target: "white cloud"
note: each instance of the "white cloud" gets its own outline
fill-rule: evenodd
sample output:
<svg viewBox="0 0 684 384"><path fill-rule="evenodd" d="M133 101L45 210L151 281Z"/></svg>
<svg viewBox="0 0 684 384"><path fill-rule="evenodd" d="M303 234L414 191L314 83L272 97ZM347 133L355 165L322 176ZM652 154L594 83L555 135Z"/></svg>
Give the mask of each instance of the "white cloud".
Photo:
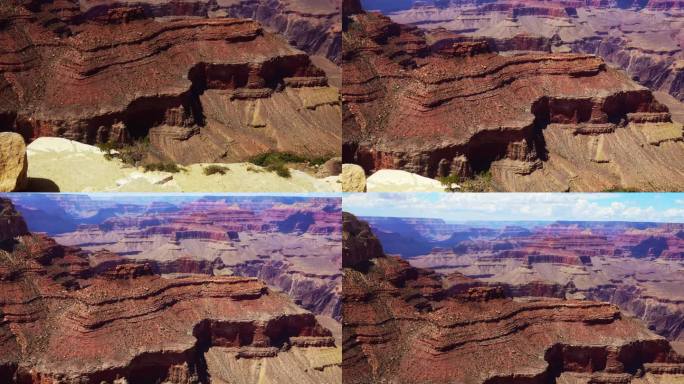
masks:
<svg viewBox="0 0 684 384"><path fill-rule="evenodd" d="M619 194L517 193L456 193L452 194L366 194L344 195L344 209L355 213L364 214L411 217L438 217L455 221L482 220L582 220L589 221L600 220L649 221L684 221L684 208L671 208L674 200L669 200L671 204L657 209L653 206L664 194L657 196L625 197Z"/></svg>

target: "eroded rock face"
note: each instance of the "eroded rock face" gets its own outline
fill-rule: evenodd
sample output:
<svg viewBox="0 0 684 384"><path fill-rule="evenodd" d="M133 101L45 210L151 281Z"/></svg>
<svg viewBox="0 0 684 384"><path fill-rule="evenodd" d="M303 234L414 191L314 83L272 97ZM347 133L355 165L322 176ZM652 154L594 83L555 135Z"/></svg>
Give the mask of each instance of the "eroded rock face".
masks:
<svg viewBox="0 0 684 384"><path fill-rule="evenodd" d="M17 197L22 209L36 224L37 229L52 230L51 223L60 220L71 222L72 229L55 233L55 238L62 244L80 247L97 253L90 256L94 268L108 268L125 260L133 260L150 265L155 272L166 274L185 274L232 275L256 277L286 293L300 305L316 314L340 319L341 261L341 201L335 198L303 199L274 198L250 199L211 197L190 199L175 202L169 207L162 205L158 208L149 202L111 204L94 202L83 196L71 198L53 197L51 201L42 202L39 197ZM103 248L125 257L112 259L106 254L99 253ZM93 217L84 219L78 217L87 212L98 212ZM69 212L60 212L59 208Z"/></svg>
<svg viewBox="0 0 684 384"><path fill-rule="evenodd" d="M23 139L20 134L5 132L0 132L0 192L9 192L20 191L26 188L28 180L27 175L27 161L26 146Z"/></svg>
<svg viewBox="0 0 684 384"><path fill-rule="evenodd" d="M501 190L536 191L572 190L597 191L626 185L645 190L676 189L684 183L684 173L670 166L669 156L682 156L682 125L672 121L668 108L656 100L651 92L594 56L579 54L544 53L496 54L486 39L474 39L440 29L431 32L397 24L376 12L350 15L344 38L343 130L344 136L343 160L361 165L368 172L384 169L399 169L430 177L453 175L466 178L485 171L491 172L494 184ZM652 186L634 170L635 155L641 169L648 168L655 175Z"/></svg>
<svg viewBox="0 0 684 384"><path fill-rule="evenodd" d="M676 354L667 341L651 333L638 320L622 315L616 307L606 303L542 298L515 301L507 298L500 287L491 287L457 273L443 278L428 270L415 268L401 258L373 255L369 258L348 253L366 245L374 250L376 241L371 237L355 238L354 234L370 232L370 228L350 215L345 217L344 258L368 260L365 265L345 266L343 306L343 366L346 381L353 383L393 382L398 383L428 382L433 383L467 382L472 383L516 383L583 382L657 382L665 371L674 374L673 380L681 380L684 358ZM346 228L358 228L350 233Z"/></svg>
<svg viewBox="0 0 684 384"><path fill-rule="evenodd" d="M209 377L231 375L238 379L250 376L239 367L255 360L266 367L268 379L277 382L295 377L305 383L326 382L341 382L341 372L334 358L325 365L301 357L317 353L334 356L335 342L331 332L319 324L313 314L298 307L283 294L271 291L261 282L253 278L192 276L169 279L155 274L149 265L125 262L100 272L89 265L89 253L76 248L62 246L46 236L27 233L18 225L13 238L2 243L0 254L0 313L4 316L0 328L0 381L8 383L112 382L125 379L129 383L163 382L180 384L209 382ZM19 217L4 198L0 220ZM287 372L271 369L288 360Z"/></svg>
<svg viewBox="0 0 684 384"><path fill-rule="evenodd" d="M416 2L390 14L397 22L415 24L428 28L444 28L469 35L488 38L496 48L503 51L520 50L565 51L592 53L625 70L632 78L654 90L666 92L680 100L684 100L684 87L682 65L684 54L682 50L684 18L684 7L682 1L656 1L634 2L613 1L593 2L561 1L526 1L522 2L500 0L484 4L468 1Z"/></svg>
<svg viewBox="0 0 684 384"><path fill-rule="evenodd" d="M15 3L2 9L0 39L5 50L0 55L0 129L20 132L27 140L43 136L58 136L87 143L124 142L148 138L155 155L182 163L241 161L255 154L276 150L320 155L339 152L339 97L337 89L329 85L325 72L314 64L306 53L292 47L281 37L266 31L256 21L223 17L189 17L193 15L205 16L208 2L184 3L188 8L178 7L175 2L102 2L81 4L76 1Z"/></svg>
<svg viewBox="0 0 684 384"><path fill-rule="evenodd" d="M234 1L218 1L216 9L220 12L226 12L230 17L253 18L273 30L285 36L294 46L311 54L323 56L333 61L338 62L340 58L341 46L341 0L248 0Z"/></svg>
<svg viewBox="0 0 684 384"><path fill-rule="evenodd" d="M444 275L456 272L502 287L508 295L518 297L584 298L616 304L626 314L640 318L651 330L677 343L684 341L684 292L681 287L684 280L681 262L684 248L681 224L641 223L561 222L530 226L524 223L502 227L484 222L477 226L446 223L440 220L383 218L367 218L388 253L398 254L408 259L415 266L430 269Z"/></svg>

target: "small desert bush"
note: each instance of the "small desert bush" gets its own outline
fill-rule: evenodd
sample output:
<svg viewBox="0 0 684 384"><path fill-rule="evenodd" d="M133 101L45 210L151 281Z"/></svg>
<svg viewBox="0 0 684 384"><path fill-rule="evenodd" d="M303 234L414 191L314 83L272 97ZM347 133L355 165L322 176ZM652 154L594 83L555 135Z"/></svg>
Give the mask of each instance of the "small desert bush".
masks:
<svg viewBox="0 0 684 384"><path fill-rule="evenodd" d="M309 157L299 155L288 152L268 152L253 157L248 160L251 163L263 167L267 170L275 173L282 177L287 178L291 177L291 173L287 166L290 163L303 163L312 166L320 166L333 157L332 155Z"/></svg>
<svg viewBox="0 0 684 384"><path fill-rule="evenodd" d="M145 172L156 171L166 172L173 173L177 173L185 170L177 164L173 163L161 163L155 163L144 165Z"/></svg>
<svg viewBox="0 0 684 384"><path fill-rule="evenodd" d="M446 191L451 192L455 192L459 190L460 188L452 188L452 184L456 184L460 187L461 181L460 177L457 175L452 175L454 174L444 177L439 177L438 179L445 188Z"/></svg>
<svg viewBox="0 0 684 384"><path fill-rule="evenodd" d="M125 164L132 166L139 166L150 151L150 144L149 139L145 138L126 144L111 142L97 144L97 147L104 152L104 156L106 160L119 159Z"/></svg>
<svg viewBox="0 0 684 384"><path fill-rule="evenodd" d="M446 177L438 178L439 181L444 185L446 190L450 192L454 192L458 191L463 192L491 192L495 191L493 184L493 180L491 172L488 170L477 174L471 178L461 178L456 175L451 175ZM451 188L451 184L457 184L461 188Z"/></svg>
<svg viewBox="0 0 684 384"><path fill-rule="evenodd" d="M203 173L208 176L210 175L217 174L223 175L230 170L229 168L225 166L213 165L209 165L203 169Z"/></svg>
<svg viewBox="0 0 684 384"><path fill-rule="evenodd" d="M275 172L278 176L285 178L289 178L291 177L291 173L289 169L283 164L274 164L266 167L267 170L271 172Z"/></svg>

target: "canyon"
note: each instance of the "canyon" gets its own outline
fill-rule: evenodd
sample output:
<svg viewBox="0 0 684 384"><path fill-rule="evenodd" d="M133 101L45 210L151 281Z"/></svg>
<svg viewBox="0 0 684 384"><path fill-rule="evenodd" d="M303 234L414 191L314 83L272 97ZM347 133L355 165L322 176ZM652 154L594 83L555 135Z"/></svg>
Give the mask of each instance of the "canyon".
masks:
<svg viewBox="0 0 684 384"><path fill-rule="evenodd" d="M649 329L671 341L676 348L684 348L684 225L671 223L605 222L501 222L447 223L440 219L424 219L365 217L387 253L401 256L417 267L428 269L445 276L458 273L501 290L510 297L547 297L565 299L579 299L613 303L625 313L640 319Z"/></svg>
<svg viewBox="0 0 684 384"><path fill-rule="evenodd" d="M485 174L491 175L491 189L503 191L595 191L630 189L650 191L677 190L684 184L684 174L673 164L681 161L684 150L680 103L672 97L666 100L634 81L622 71L606 64L601 58L590 54L553 51L510 50L502 52L491 39L442 28L426 29L398 23L379 13L363 11L359 2L350 1L344 18L343 47L343 162L359 164L368 174L383 169L399 169L433 178L450 176L461 181ZM395 19L407 21L400 11L390 14Z"/></svg>
<svg viewBox="0 0 684 384"><path fill-rule="evenodd" d="M341 267L340 223L341 202L340 198L250 197L173 195L162 198L133 196L129 198L122 197L111 201L98 199L96 195L50 195L28 194L11 197L33 231L47 233L64 246L75 246L91 252L90 263L94 269L109 268L122 261L148 264L154 272L167 276L186 275L235 276L256 277L273 287L288 294L296 303L318 315L340 321Z"/></svg>
<svg viewBox="0 0 684 384"><path fill-rule="evenodd" d="M137 262L109 252L109 266L93 263L91 252L75 247L61 245L47 235L30 232L27 224L8 199L0 198L0 349L0 380L4 383L144 383L161 382L177 384L202 383L268 383L289 382L314 383L341 383L339 335L327 328L310 312L299 307L285 294L272 290L260 280L246 277L189 275L172 277L159 275L150 264Z"/></svg>
<svg viewBox="0 0 684 384"><path fill-rule="evenodd" d="M668 93L680 101L684 101L684 32L684 3L680 1L647 1L641 2L617 1L584 2L572 1L495 1L482 3L466 1L416 1L392 11L391 16L397 22L416 25L426 28L442 28L469 36L486 38L500 51L526 51L524 50L588 53L598 55L609 63L622 69L637 81L653 90Z"/></svg>
<svg viewBox="0 0 684 384"><path fill-rule="evenodd" d="M468 277L458 272L443 274L412 266L413 261L385 254L382 245L369 225L350 214L343 213L343 357L342 364L346 383L390 383L498 383L650 383L681 382L684 378L684 357L676 352L668 341L650 331L638 319L625 315L614 305L608 303L565 298L543 297L510 297L502 287Z"/></svg>
<svg viewBox="0 0 684 384"><path fill-rule="evenodd" d="M340 153L340 98L338 88L339 70L334 62L339 52L339 5L330 0L310 1L105 1L97 0L23 1L11 0L0 8L0 130L18 132L29 142L39 137L55 136L90 144L126 145L144 142L146 161L171 161L183 164L241 162L268 151L287 151L308 156L326 156ZM303 50L290 46L289 40Z"/></svg>

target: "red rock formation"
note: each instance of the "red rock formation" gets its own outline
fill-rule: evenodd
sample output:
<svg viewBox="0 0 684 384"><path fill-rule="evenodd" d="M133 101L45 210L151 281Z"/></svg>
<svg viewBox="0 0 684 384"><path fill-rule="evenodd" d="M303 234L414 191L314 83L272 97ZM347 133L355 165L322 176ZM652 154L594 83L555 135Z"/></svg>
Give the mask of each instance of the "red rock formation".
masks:
<svg viewBox="0 0 684 384"><path fill-rule="evenodd" d="M261 282L253 278L233 277L189 277L167 279L153 273L150 265L120 264L101 272L90 267L87 253L75 248L63 247L45 236L28 234L19 225L12 239L4 240L0 253L0 382L7 383L112 382L121 378L130 383L166 382L179 384L209 382L208 377L230 374L245 378L246 372L232 370L244 359L263 360L263 365L289 354L306 353L310 349L329 354L335 342L330 331L319 325L312 314L297 307L285 295L271 291ZM294 377L300 382L341 382L341 373L335 366L319 367L304 358L298 363L290 363L287 372L269 371L275 381ZM5 199L1 220L18 217ZM218 353L224 357L217 367L213 358Z"/></svg>
<svg viewBox="0 0 684 384"><path fill-rule="evenodd" d="M308 198L289 203L285 200L262 198L253 200L209 197L193 199L178 204L174 209L148 210L149 202L123 212L118 212L95 226L82 226L57 236L61 243L81 247L94 252L105 249L137 261L149 263L154 271L161 273L189 273L214 275L231 274L258 278L290 295L297 303L319 315L325 315L340 320L341 261L341 208L339 199L325 198ZM92 264L97 267L100 263L113 264L108 258L92 258ZM89 209L99 213L97 205L82 204ZM31 199L21 200L25 206L32 207ZM103 203L102 210L108 211L107 203ZM59 199L49 206L60 204Z"/></svg>
<svg viewBox="0 0 684 384"><path fill-rule="evenodd" d="M478 286L462 275L452 276L445 281L433 273L412 267L401 259L365 251L360 255L347 253L365 248L376 249L380 246L372 236L354 237L355 233L370 234L370 229L350 215L344 215L345 258L357 261L344 269L343 311L344 315L343 364L346 383L390 382L399 383L429 382L434 383L466 382L471 383L542 383L583 378L587 382L628 382L643 374L647 380L658 380L658 375L668 372L677 374L674 380L682 380L684 357L677 355L667 341L651 333L637 320L623 316L616 307L608 304L584 301L548 299L512 300L504 297L500 288Z"/></svg>
<svg viewBox="0 0 684 384"><path fill-rule="evenodd" d="M186 11L203 13L208 1L188 2L186 8L178 7L176 2L138 2L125 5L109 2L89 3L80 8L77 1L15 3L3 11L0 41L5 49L0 54L0 129L20 132L27 140L42 136L59 136L87 143L126 142L147 137L160 156L182 163L243 160L252 155L272 150L319 154L339 152L339 128L329 123L339 116L339 102L335 89L330 87L325 73L311 62L306 54L289 46L282 38L267 32L255 21L222 17L192 17L152 18L156 16L186 15Z"/></svg>
<svg viewBox="0 0 684 384"><path fill-rule="evenodd" d="M683 153L681 126L672 126L672 147L645 146L643 132L649 136L649 130L671 129L671 117L666 107L655 100L652 94L594 56L575 54L529 53L510 55L493 54L484 41L471 41L440 29L433 33L393 23L388 18L378 14L352 14L345 34L344 59L344 160L359 164L368 172L386 168L402 169L430 177L453 175L467 176L490 170L498 188L505 190L560 190L572 189L596 191L627 183L643 189L675 189L684 184L684 174L669 166L668 154ZM632 166L635 156L648 157L642 165L659 175L650 187L642 176L637 176ZM628 160L623 147L628 140L632 149ZM615 166L610 171L604 165L606 161ZM615 140L625 137L621 145Z"/></svg>
<svg viewBox="0 0 684 384"><path fill-rule="evenodd" d="M681 45L684 36L679 33L684 23L681 13L683 6L682 1L616 1L584 2L572 1L499 0L489 3L462 2L450 1L445 7L423 6L396 12L391 15L399 22L417 24L428 28L441 27L475 36L486 36L499 50L514 50L571 51L597 54L610 63L619 66L640 83L654 90L659 90L669 93L680 101L684 100L683 74L679 63L684 57Z"/></svg>
<svg viewBox="0 0 684 384"><path fill-rule="evenodd" d="M472 228L430 220L369 218L369 223L393 252L411 260L412 265L433 270L444 275L459 272L503 287L507 294L517 297L535 296L585 298L610 302L617 305L627 314L640 318L655 332L675 342L684 339L684 297L681 289L682 279L680 262L683 248L682 223L631 223L563 222L538 226L527 230L515 227L489 228L491 232L485 232L486 222ZM421 236L417 229L424 233L448 231L450 227L454 235L437 239ZM396 241L397 234L403 234L403 242ZM415 250L432 249L419 255ZM465 237L455 236L465 232Z"/></svg>

